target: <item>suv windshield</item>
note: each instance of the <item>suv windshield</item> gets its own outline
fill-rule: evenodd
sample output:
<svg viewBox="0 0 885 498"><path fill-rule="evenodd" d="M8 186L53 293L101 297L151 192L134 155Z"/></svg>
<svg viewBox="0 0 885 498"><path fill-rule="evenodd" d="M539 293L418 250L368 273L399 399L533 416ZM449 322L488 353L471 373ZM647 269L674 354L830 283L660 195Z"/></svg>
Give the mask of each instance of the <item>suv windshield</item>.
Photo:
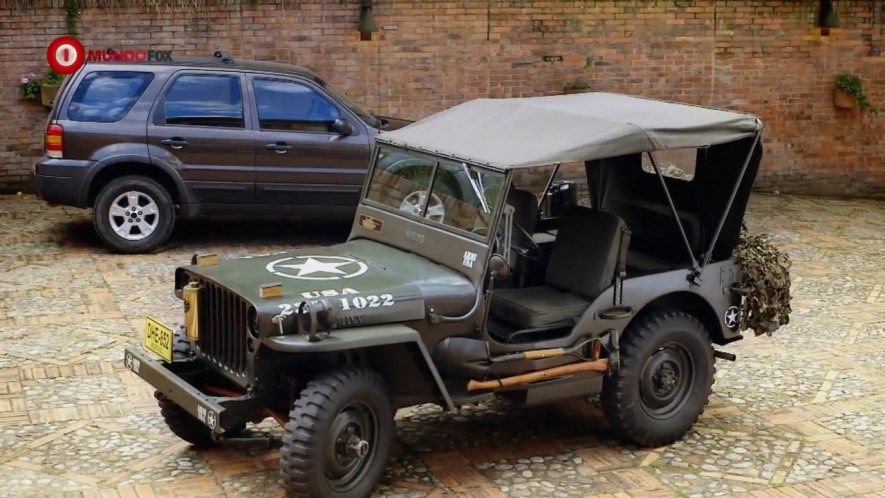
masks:
<svg viewBox="0 0 885 498"><path fill-rule="evenodd" d="M381 144L366 197L369 200L439 224L487 238L494 216L504 178L502 173L456 161L438 158Z"/></svg>

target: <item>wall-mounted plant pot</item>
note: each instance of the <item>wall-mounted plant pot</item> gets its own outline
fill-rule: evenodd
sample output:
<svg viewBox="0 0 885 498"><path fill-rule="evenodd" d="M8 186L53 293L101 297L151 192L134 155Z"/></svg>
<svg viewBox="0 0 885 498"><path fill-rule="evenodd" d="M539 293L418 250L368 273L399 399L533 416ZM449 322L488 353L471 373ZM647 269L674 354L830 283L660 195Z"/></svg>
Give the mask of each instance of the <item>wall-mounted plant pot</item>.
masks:
<svg viewBox="0 0 885 498"><path fill-rule="evenodd" d="M41 85L41 99L42 105L50 108L52 107L60 87L60 85Z"/></svg>
<svg viewBox="0 0 885 498"><path fill-rule="evenodd" d="M852 109L857 107L857 99L851 94L839 88L835 88L833 98L834 105L838 108L848 109Z"/></svg>
<svg viewBox="0 0 885 498"><path fill-rule="evenodd" d="M563 91L565 95L566 94L570 94L585 93L590 92L593 90L591 88L587 87L565 87Z"/></svg>

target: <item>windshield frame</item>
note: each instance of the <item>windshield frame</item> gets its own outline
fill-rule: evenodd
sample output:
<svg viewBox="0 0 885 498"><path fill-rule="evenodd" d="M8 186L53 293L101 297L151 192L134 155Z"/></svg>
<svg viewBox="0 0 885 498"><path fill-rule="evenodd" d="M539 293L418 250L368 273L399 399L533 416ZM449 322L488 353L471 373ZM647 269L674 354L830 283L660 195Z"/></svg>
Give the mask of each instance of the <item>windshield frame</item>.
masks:
<svg viewBox="0 0 885 498"><path fill-rule="evenodd" d="M490 167L453 157L376 141L372 155L371 164L366 177L360 203L400 217L406 220L438 229L448 233L485 243L489 243L494 240L510 180L511 172ZM425 202L420 216L369 198L374 175L378 164L378 160L382 148L386 148L404 152L433 162L432 174L428 187L428 192L432 192L440 170L440 161L446 161L466 165L468 168L502 176L501 190L494 204L489 206L491 210L488 225L488 234L482 235L441 222L434 221L424 216L430 202Z"/></svg>

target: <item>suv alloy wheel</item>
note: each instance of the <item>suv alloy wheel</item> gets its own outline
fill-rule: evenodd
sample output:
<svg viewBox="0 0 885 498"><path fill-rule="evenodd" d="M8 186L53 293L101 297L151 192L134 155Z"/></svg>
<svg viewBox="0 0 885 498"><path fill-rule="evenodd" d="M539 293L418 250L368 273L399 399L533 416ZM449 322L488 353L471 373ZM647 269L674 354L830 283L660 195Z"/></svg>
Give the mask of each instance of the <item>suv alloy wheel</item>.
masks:
<svg viewBox="0 0 885 498"><path fill-rule="evenodd" d="M96 231L104 243L110 248L123 253L143 253L153 251L167 240L174 226L175 216L173 201L168 191L153 179L142 176L131 175L114 179L102 188L97 197L94 205L93 220Z"/></svg>

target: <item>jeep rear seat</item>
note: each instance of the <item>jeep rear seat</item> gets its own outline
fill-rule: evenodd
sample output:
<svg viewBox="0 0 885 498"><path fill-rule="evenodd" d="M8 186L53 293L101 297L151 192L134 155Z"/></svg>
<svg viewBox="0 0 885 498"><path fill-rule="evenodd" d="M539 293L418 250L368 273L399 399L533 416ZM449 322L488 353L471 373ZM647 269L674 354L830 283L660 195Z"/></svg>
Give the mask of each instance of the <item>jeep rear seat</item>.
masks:
<svg viewBox="0 0 885 498"><path fill-rule="evenodd" d="M624 221L616 215L582 208L575 208L560 223L545 277L547 285L534 287L495 290L492 297L490 313L494 318L522 329L547 328L569 324L582 315L592 300L613 284L622 241L627 230Z"/></svg>
<svg viewBox="0 0 885 498"><path fill-rule="evenodd" d="M687 264L690 260L686 252L685 246L669 206L648 201L624 197L618 197L606 201L606 209L622 217L631 231L631 242L627 257L627 270L629 275L667 271ZM697 255L703 243L703 226L699 217L693 214L677 210L680 219L693 251Z"/></svg>

